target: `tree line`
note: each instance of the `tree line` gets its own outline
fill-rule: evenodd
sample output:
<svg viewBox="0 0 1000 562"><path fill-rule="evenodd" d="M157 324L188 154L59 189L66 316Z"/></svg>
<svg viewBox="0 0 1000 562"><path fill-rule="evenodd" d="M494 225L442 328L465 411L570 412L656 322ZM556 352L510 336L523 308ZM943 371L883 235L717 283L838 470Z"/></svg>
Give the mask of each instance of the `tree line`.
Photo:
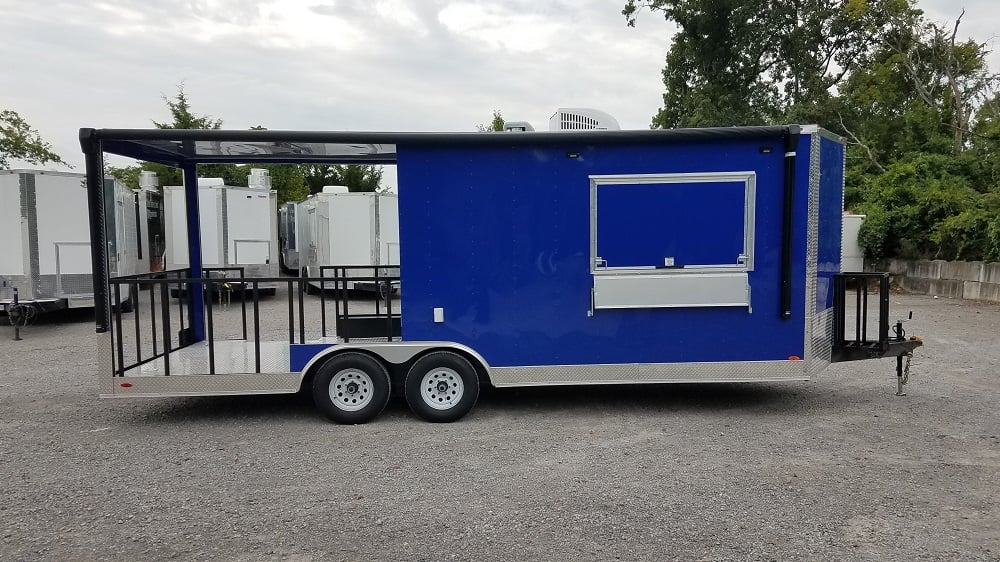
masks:
<svg viewBox="0 0 1000 562"><path fill-rule="evenodd" d="M325 185L344 185L352 192L374 192L380 190L383 171L382 166L368 165L305 165L271 164L238 165L232 164L207 164L198 166L198 177L220 177L227 185L246 186L250 168L263 168L269 171L273 188L277 193L278 203L302 200L310 194L320 192ZM57 164L71 167L56 154L48 143L15 110L0 110L0 169L8 168L12 161L23 161L33 165ZM223 120L206 115L194 114L182 84L173 98L163 97L171 117L170 121L160 122L153 120L154 126L161 129L221 129ZM133 188L139 188L139 177L142 171L156 172L159 186L182 184L182 170L157 163L145 162L137 165L121 167L109 166L106 173ZM265 129L261 125L250 129Z"/></svg>
<svg viewBox="0 0 1000 562"><path fill-rule="evenodd" d="M867 215L859 240L871 260L891 257L981 260L1000 260L1000 79L987 65L987 43L960 34L964 11L948 25L930 21L912 0L627 0L622 12L631 27L644 11L658 13L676 25L662 73L665 89L660 110L652 117L651 127L658 128L797 123L817 123L847 139L845 209Z"/></svg>
<svg viewBox="0 0 1000 562"><path fill-rule="evenodd" d="M268 170L273 188L276 192L279 205L289 201L299 201L311 194L320 192L325 185L344 185L352 192L373 192L381 189L382 167L373 165L319 165L267 164L258 163L250 165L222 164L198 164L198 177L221 177L226 185L246 186L250 168L262 168ZM161 129L220 129L223 123L222 119L194 113L182 84L172 99L163 96L172 120L165 122L153 121L154 126ZM182 185L182 173L179 169L161 164L146 162L133 166L108 168L110 175L134 188L138 187L139 174L143 171L151 171L156 173L160 185ZM265 130L263 126L257 125L250 130Z"/></svg>

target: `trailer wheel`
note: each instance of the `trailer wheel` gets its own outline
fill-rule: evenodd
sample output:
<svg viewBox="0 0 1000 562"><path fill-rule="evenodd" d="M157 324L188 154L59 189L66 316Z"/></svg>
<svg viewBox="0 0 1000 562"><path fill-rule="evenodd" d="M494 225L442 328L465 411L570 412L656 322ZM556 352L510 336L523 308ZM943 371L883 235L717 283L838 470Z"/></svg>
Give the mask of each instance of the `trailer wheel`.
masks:
<svg viewBox="0 0 1000 562"><path fill-rule="evenodd" d="M448 351L437 351L429 354L416 361L407 373L404 385L405 397L412 411L423 419L432 422L450 422L460 419L474 407L479 394L479 380L476 370L464 356Z"/></svg>
<svg viewBox="0 0 1000 562"><path fill-rule="evenodd" d="M313 381L313 397L318 408L332 421L348 424L358 424L367 422L375 418L386 406L390 395L390 381L388 373L383 365L369 356L359 353L345 353L327 360L318 371Z"/></svg>

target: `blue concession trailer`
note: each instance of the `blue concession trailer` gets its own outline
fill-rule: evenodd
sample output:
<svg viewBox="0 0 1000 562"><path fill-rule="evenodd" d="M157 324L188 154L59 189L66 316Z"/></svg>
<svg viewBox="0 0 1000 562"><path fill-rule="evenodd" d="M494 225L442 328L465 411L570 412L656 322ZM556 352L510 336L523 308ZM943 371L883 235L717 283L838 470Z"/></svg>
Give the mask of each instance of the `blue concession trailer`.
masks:
<svg viewBox="0 0 1000 562"><path fill-rule="evenodd" d="M95 250L96 315L101 395L112 397L208 395L311 392L321 410L334 421L357 423L375 418L393 393L404 394L413 411L429 421L453 421L473 408L481 383L498 387L690 382L751 382L808 380L834 361L895 357L900 394L905 377L903 362L921 342L905 336L900 322L890 331L887 274L840 273L844 156L843 140L817 127L784 126L632 131L438 133L140 130L80 129L89 179L100 178L105 152L171 165L184 169L190 267L157 275L109 277L106 256ZM211 272L201 264L196 164L217 163L367 163L397 165L400 245L399 268L332 265L315 280L327 290L307 296L307 277L251 278L238 268ZM356 281L360 272L378 285L403 287L398 299L385 290L375 302L359 303L348 295L346 278ZM105 248L105 220L99 181L89 181L92 248ZM258 284L277 281L287 302L262 311ZM119 313L115 303L130 294L139 296L135 313ZM235 282L245 289L237 305L222 297ZM189 297L173 302L168 293L176 289ZM868 292L873 279L881 290Z"/></svg>

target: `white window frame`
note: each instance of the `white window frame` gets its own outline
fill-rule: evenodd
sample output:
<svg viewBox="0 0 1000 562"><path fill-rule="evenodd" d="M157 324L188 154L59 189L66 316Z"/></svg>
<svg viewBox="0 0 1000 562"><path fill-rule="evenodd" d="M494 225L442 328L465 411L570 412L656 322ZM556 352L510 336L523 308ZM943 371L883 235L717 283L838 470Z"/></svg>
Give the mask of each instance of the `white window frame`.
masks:
<svg viewBox="0 0 1000 562"><path fill-rule="evenodd" d="M748 272L754 269L756 172L751 171L723 172L597 175L590 175L590 271L594 278L591 314L596 309L615 308L718 307L750 307L750 295ZM687 184L692 183L744 183L744 226L743 251L732 264L682 264L678 267L637 266L609 267L599 255L597 245L598 213L598 189L605 186L648 184Z"/></svg>

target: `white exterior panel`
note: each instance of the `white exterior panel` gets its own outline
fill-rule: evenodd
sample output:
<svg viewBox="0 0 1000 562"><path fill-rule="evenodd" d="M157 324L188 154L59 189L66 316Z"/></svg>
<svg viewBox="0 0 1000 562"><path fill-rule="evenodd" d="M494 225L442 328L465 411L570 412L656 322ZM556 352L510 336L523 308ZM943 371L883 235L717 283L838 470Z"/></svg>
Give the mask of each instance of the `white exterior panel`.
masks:
<svg viewBox="0 0 1000 562"><path fill-rule="evenodd" d="M381 194L377 196L379 228L378 237L378 265L398 266L400 262L399 242L398 201L396 194Z"/></svg>
<svg viewBox="0 0 1000 562"><path fill-rule="evenodd" d="M865 217L865 215L844 214L842 218L842 241L841 272L862 272L864 269L864 252L858 241L858 236Z"/></svg>
<svg viewBox="0 0 1000 562"><path fill-rule="evenodd" d="M232 186L209 185L198 188L200 230L202 247L202 265L207 268L247 266L245 273L248 277L278 277L278 245L276 195L274 191ZM183 187L172 186L164 189L164 205L167 245L167 269L182 268L190 266L187 250L186 211ZM261 287L270 287L274 285L266 284Z"/></svg>
<svg viewBox="0 0 1000 562"><path fill-rule="evenodd" d="M298 204L296 217L300 234L298 242L300 265L308 268L309 277L320 277L319 268L325 266L379 266L399 264L399 238L397 198L395 194L384 195L373 193L319 193ZM376 272L372 269L347 271L348 277L370 277ZM335 275L331 270L326 276Z"/></svg>
<svg viewBox="0 0 1000 562"><path fill-rule="evenodd" d="M175 269L179 267L186 267L189 263L187 247L186 222L186 209L183 188L175 186L164 187L163 195L164 199L165 231L166 242L165 247L165 255L166 269Z"/></svg>
<svg viewBox="0 0 1000 562"><path fill-rule="evenodd" d="M224 218L221 211L221 191L216 188L199 189L198 197L199 203L199 217L202 252L202 266L222 266L225 262L222 252L223 222ZM186 230L185 232L185 247L187 243Z"/></svg>
<svg viewBox="0 0 1000 562"><path fill-rule="evenodd" d="M229 263L236 265L270 264L272 260L272 234L276 229L261 227L268 224L275 220L271 212L271 194L267 191L229 187L225 191L228 234L227 239Z"/></svg>
<svg viewBox="0 0 1000 562"><path fill-rule="evenodd" d="M180 186L164 187L167 248L167 268L172 269L188 267L190 263L187 249L188 245L186 206L184 188ZM222 220L219 190L213 187L202 187L198 191L199 209L199 221L201 229L202 263L203 267L219 266L223 265L221 252Z"/></svg>
<svg viewBox="0 0 1000 562"><path fill-rule="evenodd" d="M0 240L4 241L4 250L0 252L0 276L21 276L25 274L24 255L26 251L26 238L22 232L20 181L18 174L10 173L0 173Z"/></svg>
<svg viewBox="0 0 1000 562"><path fill-rule="evenodd" d="M321 255L325 262L320 265L374 265L375 245L375 197L369 194L340 194L321 196L323 200L319 209L327 211L328 235L320 241L328 247ZM322 226L324 216L319 217Z"/></svg>
<svg viewBox="0 0 1000 562"><path fill-rule="evenodd" d="M35 194L37 221L39 275L72 274L90 274L92 269L90 246L87 194L82 177L40 174L35 176ZM58 272L57 267L57 251L59 255Z"/></svg>

